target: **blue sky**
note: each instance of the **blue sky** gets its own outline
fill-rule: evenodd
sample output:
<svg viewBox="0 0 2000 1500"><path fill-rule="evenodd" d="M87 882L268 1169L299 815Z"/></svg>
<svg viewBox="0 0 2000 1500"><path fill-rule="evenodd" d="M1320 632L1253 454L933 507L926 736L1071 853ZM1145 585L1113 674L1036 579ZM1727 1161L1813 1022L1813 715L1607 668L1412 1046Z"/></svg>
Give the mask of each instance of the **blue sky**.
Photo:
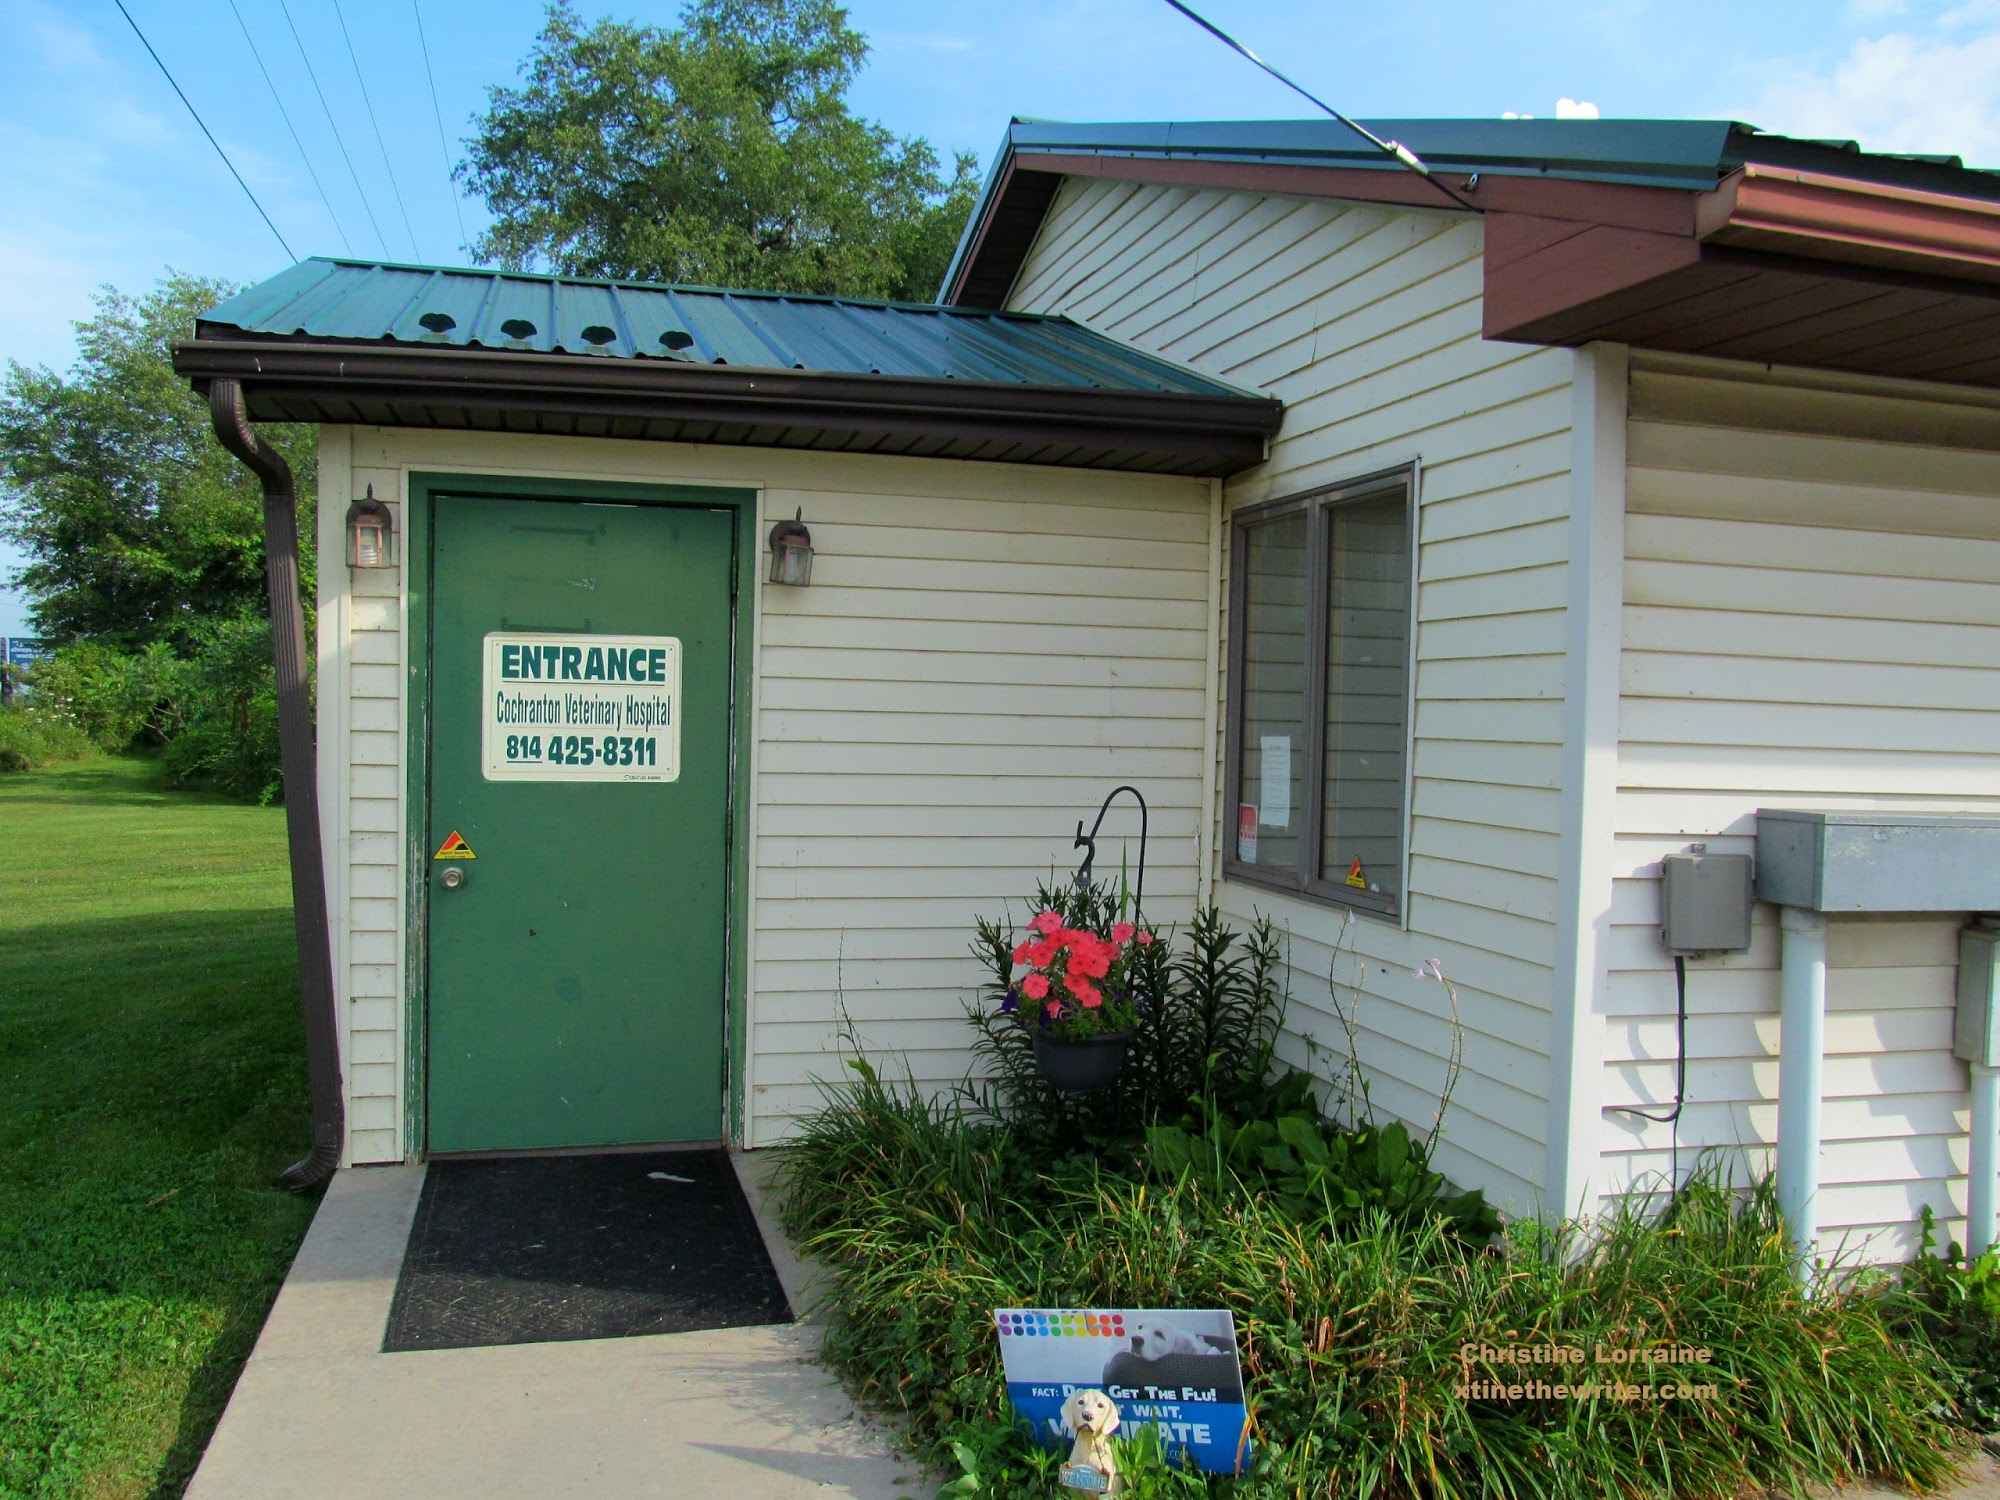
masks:
<svg viewBox="0 0 2000 1500"><path fill-rule="evenodd" d="M1872 149L1958 152L1974 163L2000 165L2000 0L1766 0L1616 0L1506 7L1483 0L1408 0L1394 7L1292 0L1207 0L1197 8L1342 109L1363 116L1553 115L1560 97L1590 101L1607 117L1732 117L1788 133L1853 137ZM5 0L0 18L0 357L62 368L74 353L70 326L103 283L140 291L169 267L254 281L289 262L109 0ZM125 0L298 255L342 252L444 262L464 260L459 216L474 235L486 217L476 203L454 204L410 0L211 0ZM853 101L892 129L989 158L1011 114L1073 119L1282 118L1308 112L1298 100L1155 0L854 0L850 14L874 46ZM490 84L511 80L542 19L540 0L419 0L452 159ZM239 14L269 69L333 209L324 206L239 25ZM582 11L671 24L678 5L579 0ZM0 635L25 628L19 594L0 589ZM304 49L327 99L324 111L300 53ZM20 561L0 545L0 580Z"/></svg>

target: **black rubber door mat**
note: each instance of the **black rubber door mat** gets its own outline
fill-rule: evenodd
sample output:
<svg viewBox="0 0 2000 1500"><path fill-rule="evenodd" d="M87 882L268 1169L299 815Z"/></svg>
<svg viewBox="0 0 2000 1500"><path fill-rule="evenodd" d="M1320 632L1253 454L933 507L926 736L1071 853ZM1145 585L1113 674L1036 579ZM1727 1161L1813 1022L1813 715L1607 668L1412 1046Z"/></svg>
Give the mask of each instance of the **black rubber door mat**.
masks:
<svg viewBox="0 0 2000 1500"><path fill-rule="evenodd" d="M792 1313L727 1155L717 1150L431 1162L390 1309L383 1350L396 1352L631 1336L793 1321Z"/></svg>

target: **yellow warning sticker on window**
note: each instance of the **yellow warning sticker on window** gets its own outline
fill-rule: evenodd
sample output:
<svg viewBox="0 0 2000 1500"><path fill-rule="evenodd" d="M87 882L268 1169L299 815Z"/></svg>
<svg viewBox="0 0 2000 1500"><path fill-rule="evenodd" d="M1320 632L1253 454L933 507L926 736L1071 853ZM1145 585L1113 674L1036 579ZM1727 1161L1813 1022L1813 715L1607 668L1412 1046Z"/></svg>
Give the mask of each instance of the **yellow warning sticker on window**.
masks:
<svg viewBox="0 0 2000 1500"><path fill-rule="evenodd" d="M434 856L436 860L458 859L463 860L471 860L477 857L460 832L454 829L440 847Z"/></svg>
<svg viewBox="0 0 2000 1500"><path fill-rule="evenodd" d="M1367 882L1363 872L1363 865L1361 859L1357 856L1353 861L1344 882L1346 886L1367 889Z"/></svg>

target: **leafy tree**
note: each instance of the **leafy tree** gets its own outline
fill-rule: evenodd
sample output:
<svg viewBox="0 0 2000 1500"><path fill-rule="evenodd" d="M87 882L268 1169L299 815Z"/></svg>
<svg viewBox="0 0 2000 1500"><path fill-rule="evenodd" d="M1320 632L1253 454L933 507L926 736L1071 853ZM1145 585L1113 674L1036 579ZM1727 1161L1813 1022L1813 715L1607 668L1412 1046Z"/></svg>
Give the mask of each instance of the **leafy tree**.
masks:
<svg viewBox="0 0 2000 1500"><path fill-rule="evenodd" d="M474 248L482 260L520 269L542 264L568 274L929 301L942 277L977 188L974 157L960 153L947 181L927 140L901 137L851 114L845 96L867 53L867 43L834 0L692 0L674 31L605 19L585 26L568 0L554 0L516 88L496 87L459 174L497 217Z"/></svg>
<svg viewBox="0 0 2000 1500"><path fill-rule="evenodd" d="M0 392L0 530L31 558L19 576L40 634L58 644L87 639L129 649L157 642L185 645L201 621L265 610L261 494L258 483L216 442L205 403L171 367L171 344L192 334L195 317L234 290L222 281L172 274L139 299L107 287L96 299L96 315L77 324L78 356L67 376L10 361ZM291 463L306 496L315 478L315 429L273 425L262 429ZM314 529L302 500L302 545L309 549ZM302 560L309 593L313 563L309 552Z"/></svg>

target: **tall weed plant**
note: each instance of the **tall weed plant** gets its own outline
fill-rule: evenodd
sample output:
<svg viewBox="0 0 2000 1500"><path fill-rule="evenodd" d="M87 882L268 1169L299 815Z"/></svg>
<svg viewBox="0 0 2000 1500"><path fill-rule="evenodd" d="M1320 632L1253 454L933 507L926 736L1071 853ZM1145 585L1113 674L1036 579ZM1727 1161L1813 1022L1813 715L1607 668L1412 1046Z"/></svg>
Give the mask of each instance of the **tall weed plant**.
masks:
<svg viewBox="0 0 2000 1500"><path fill-rule="evenodd" d="M1892 1318L1901 1332L1928 1341L1946 1360L1956 1421L1969 1429L1985 1433L2000 1431L2000 1250L1991 1247L1975 1256L1953 1241L1939 1254L1935 1215L1927 1204L1922 1210L1920 1251L1898 1274Z"/></svg>

